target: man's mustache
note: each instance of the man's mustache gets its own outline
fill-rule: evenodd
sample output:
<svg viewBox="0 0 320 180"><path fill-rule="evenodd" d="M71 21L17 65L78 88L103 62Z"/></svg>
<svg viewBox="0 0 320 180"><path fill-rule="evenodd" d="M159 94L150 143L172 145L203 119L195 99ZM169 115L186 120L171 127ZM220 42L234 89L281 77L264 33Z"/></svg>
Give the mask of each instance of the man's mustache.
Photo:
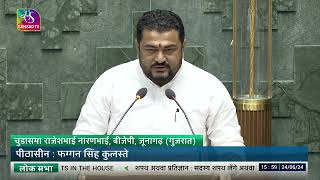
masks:
<svg viewBox="0 0 320 180"><path fill-rule="evenodd" d="M161 63L156 63L150 66L153 67L160 67L158 66L162 67L165 67L170 68L169 64L168 64L164 62L164 63L159 64Z"/></svg>

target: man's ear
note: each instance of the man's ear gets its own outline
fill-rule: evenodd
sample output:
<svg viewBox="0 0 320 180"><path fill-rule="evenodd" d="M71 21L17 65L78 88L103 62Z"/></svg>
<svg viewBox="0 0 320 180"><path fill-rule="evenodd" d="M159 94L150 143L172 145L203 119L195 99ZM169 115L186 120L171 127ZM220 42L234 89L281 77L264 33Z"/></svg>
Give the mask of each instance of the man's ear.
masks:
<svg viewBox="0 0 320 180"><path fill-rule="evenodd" d="M136 38L135 41L136 55L137 57L135 58L139 59L139 51L140 53L139 48L139 44Z"/></svg>
<svg viewBox="0 0 320 180"><path fill-rule="evenodd" d="M185 48L187 44L187 42L185 38L182 44L182 48Z"/></svg>
<svg viewBox="0 0 320 180"><path fill-rule="evenodd" d="M187 44L186 40L185 38L182 44L182 57L184 60L184 48L185 48Z"/></svg>
<svg viewBox="0 0 320 180"><path fill-rule="evenodd" d="M136 38L135 40L135 44L136 52L139 52L139 44Z"/></svg>

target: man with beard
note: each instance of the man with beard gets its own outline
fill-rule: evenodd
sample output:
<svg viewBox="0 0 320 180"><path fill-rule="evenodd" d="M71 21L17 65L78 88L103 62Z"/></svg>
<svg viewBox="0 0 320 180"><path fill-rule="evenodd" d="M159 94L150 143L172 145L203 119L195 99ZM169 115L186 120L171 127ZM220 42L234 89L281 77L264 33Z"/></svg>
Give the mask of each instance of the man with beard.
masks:
<svg viewBox="0 0 320 180"><path fill-rule="evenodd" d="M96 81L91 89L83 106L73 134L125 134L130 135L145 134L143 135L160 134L182 134L186 135L191 134L197 134L204 135L205 145L221 146L226 145L243 146L243 139L240 133L240 127L237 118L235 108L228 92L221 82L211 74L189 63L183 59L183 51L186 46L184 27L180 17L171 11L163 10L153 10L143 14L137 25L137 33L136 46L139 59L113 67L102 74ZM141 99L136 102L122 119L122 117L135 98L136 92L142 88L147 88L147 94ZM182 106L182 110L176 102L168 98L165 93L167 89L171 89L176 95L175 99ZM183 110L184 110L188 118L184 115Z"/></svg>

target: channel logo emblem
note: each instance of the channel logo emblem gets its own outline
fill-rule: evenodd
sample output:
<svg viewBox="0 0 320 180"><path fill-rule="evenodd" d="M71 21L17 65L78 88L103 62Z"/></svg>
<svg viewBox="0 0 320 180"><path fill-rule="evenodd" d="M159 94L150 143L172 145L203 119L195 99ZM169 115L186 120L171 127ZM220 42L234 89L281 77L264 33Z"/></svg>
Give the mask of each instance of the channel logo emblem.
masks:
<svg viewBox="0 0 320 180"><path fill-rule="evenodd" d="M41 20L40 15L36 10L32 9L17 9L17 29L20 31L40 31L41 29Z"/></svg>

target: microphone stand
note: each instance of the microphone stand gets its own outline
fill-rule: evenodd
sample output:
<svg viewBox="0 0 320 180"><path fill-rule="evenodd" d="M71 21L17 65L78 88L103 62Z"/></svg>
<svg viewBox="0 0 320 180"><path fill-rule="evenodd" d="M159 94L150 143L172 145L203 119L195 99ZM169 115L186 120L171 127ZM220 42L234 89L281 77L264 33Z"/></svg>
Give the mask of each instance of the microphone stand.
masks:
<svg viewBox="0 0 320 180"><path fill-rule="evenodd" d="M189 119L187 115L181 106L175 98L172 98L172 100L174 100L178 106L182 111L187 121L191 131L194 136L195 134L192 127L191 126Z"/></svg>
<svg viewBox="0 0 320 180"><path fill-rule="evenodd" d="M134 101L133 102L125 112L122 116L121 118L116 125L114 129L111 133L110 135L114 135L113 134L123 119L124 117L131 108L136 102L136 101L140 99L141 98L136 97Z"/></svg>

